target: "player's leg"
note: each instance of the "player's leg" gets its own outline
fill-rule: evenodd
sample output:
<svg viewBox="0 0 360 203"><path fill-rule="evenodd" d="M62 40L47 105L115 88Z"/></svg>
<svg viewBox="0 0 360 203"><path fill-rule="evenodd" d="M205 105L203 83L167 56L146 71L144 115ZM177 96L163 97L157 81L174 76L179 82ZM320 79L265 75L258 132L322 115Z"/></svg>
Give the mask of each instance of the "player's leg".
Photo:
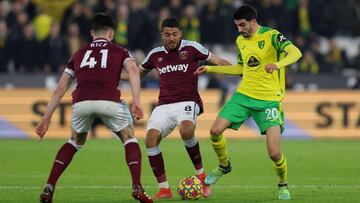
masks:
<svg viewBox="0 0 360 203"><path fill-rule="evenodd" d="M137 140L134 136L134 131L133 120L129 110L125 102L115 103L117 102L103 101L98 101L97 110L97 114L102 120L105 126L112 131L119 137L123 144L125 149L125 158L130 171L131 176L132 180L132 196L141 202L150 203L153 201L151 199L142 188L141 179L141 151Z"/></svg>
<svg viewBox="0 0 360 203"><path fill-rule="evenodd" d="M289 199L291 198L287 183L287 162L285 156L281 153L280 146L281 134L281 130L280 126L275 126L268 128L266 131L267 143L268 153L270 158L272 159L274 168L279 179L278 188L279 186L279 199Z"/></svg>
<svg viewBox="0 0 360 203"><path fill-rule="evenodd" d="M44 188L43 192L40 196L40 202L44 203L48 203L52 202L52 199L56 184L59 178L64 171L70 163L71 162L74 155L77 151L81 149L82 145L85 143L86 139L87 132L83 133L77 133L73 128L72 130L72 135L70 139L60 148L55 158L49 177L47 183Z"/></svg>
<svg viewBox="0 0 360 203"><path fill-rule="evenodd" d="M176 125L176 121L170 115L169 111L171 108L171 104L165 105L157 106L153 111L149 119L147 126L147 132L145 140L145 144L147 149L147 153L151 168L160 188L159 192L152 197L154 199L166 199L172 197L172 193L169 186L166 175L164 161L159 145L163 137L165 137L174 129Z"/></svg>
<svg viewBox="0 0 360 203"><path fill-rule="evenodd" d="M198 139L194 136L195 126L193 122L189 120L182 120L179 126L179 131L187 152L194 166L197 175L201 174L204 172L200 150Z"/></svg>
<svg viewBox="0 0 360 203"><path fill-rule="evenodd" d="M118 132L114 132L120 139L122 142L124 146L125 150L125 159L130 170L132 181L133 188L134 187L139 186L139 187L143 186L141 184L140 178L141 174L141 151L138 143L136 137L135 139L133 135L134 133L134 127L131 123L130 125L124 128Z"/></svg>
<svg viewBox="0 0 360 203"><path fill-rule="evenodd" d="M266 131L267 144L268 152L270 159L274 162L274 166L277 174L279 178L279 184L283 184L287 183L287 177L286 160L285 156L281 153L280 148L280 126L275 126L268 128Z"/></svg>
<svg viewBox="0 0 360 203"><path fill-rule="evenodd" d="M146 136L145 143L147 149L147 153L150 165L152 169L153 173L156 178L160 190L151 198L155 199L165 199L170 198L172 197L172 193L169 185L167 180L163 156L159 146L160 143L162 138L160 131L156 129L149 129L147 132Z"/></svg>
<svg viewBox="0 0 360 203"><path fill-rule="evenodd" d="M266 134L267 146L269 156L273 163L274 168L279 178L279 184L278 182L279 192L279 199L290 199L290 193L287 186L287 164L285 156L281 152L280 146L281 138L281 134L284 129L283 128L284 113L283 113L280 102L270 101L254 101L253 104L257 103L257 109L252 111L252 115L254 119L259 127L262 134ZM263 110L257 110L261 108Z"/></svg>
<svg viewBox="0 0 360 203"><path fill-rule="evenodd" d="M209 197L211 193L211 188L204 183L206 176L205 172L203 168L201 155L200 150L200 148L198 140L194 134L195 130L195 128L194 121L188 120L184 120L180 122L179 128L180 134L185 145L186 150L194 166L196 175L201 181L203 184L203 188L202 195L205 197Z"/></svg>
<svg viewBox="0 0 360 203"><path fill-rule="evenodd" d="M229 166L229 160L227 150L227 143L225 138L223 134L226 129L230 126L230 122L228 120L218 116L212 125L211 129L210 130L211 141L213 148L215 151L219 161L219 165L225 167Z"/></svg>
<svg viewBox="0 0 360 203"><path fill-rule="evenodd" d="M226 129L229 128L237 130L245 120L249 118L250 114L247 107L243 104L247 104L246 97L239 93L234 93L230 99L223 107L219 113L210 130L211 142L214 150L219 160L219 166L206 176L205 183L209 185L213 184L221 178L225 174L229 173L232 169L227 151L227 143L224 135L223 134Z"/></svg>
<svg viewBox="0 0 360 203"><path fill-rule="evenodd" d="M178 124L179 130L180 135L184 143L187 152L194 166L196 175L201 181L203 184L203 188L202 195L206 197L210 196L211 192L211 188L203 183L206 178L205 170L204 172L200 150L199 142L195 135L195 129L197 116L200 111L200 106L193 101L183 101L185 102L180 102L173 104L173 111Z"/></svg>
<svg viewBox="0 0 360 203"><path fill-rule="evenodd" d="M132 195L134 198L139 200L140 202L151 203L152 201L151 199L144 190L141 183L141 150L136 138L134 136L134 128L133 124L129 125L118 132L114 132L120 139L124 145L125 151L125 158L130 171L131 176L132 180L132 188L133 190Z"/></svg>
<svg viewBox="0 0 360 203"><path fill-rule="evenodd" d="M228 155L227 148L227 144L226 139L223 134L226 129L230 126L230 122L228 120L218 116L212 125L210 132L210 137L212 146L218 158L219 162L219 166L213 170L206 176L205 183L207 185L211 185L217 182L223 175L228 173L231 172L231 166Z"/></svg>
<svg viewBox="0 0 360 203"><path fill-rule="evenodd" d="M80 150L82 146L85 142L87 137L87 132L88 132L93 121L93 117L88 115L91 110L91 102L87 101L83 101L85 102L80 102L73 105L72 120L72 128L71 137L59 150L54 161L49 178L43 192L40 196L40 202L52 202L52 195L55 189L55 186L58 179L70 163L75 153Z"/></svg>

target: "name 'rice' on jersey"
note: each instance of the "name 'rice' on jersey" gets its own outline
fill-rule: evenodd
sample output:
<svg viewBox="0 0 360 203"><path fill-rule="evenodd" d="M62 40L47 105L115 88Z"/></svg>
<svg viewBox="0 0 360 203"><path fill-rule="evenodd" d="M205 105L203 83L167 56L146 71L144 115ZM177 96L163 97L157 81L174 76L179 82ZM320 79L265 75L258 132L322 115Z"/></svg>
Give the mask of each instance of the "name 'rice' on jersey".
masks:
<svg viewBox="0 0 360 203"><path fill-rule="evenodd" d="M207 61L210 57L210 52L200 44L194 41L185 40L181 40L179 47L173 50L168 50L163 46L154 48L143 61L141 66L145 69L149 70L154 69L158 70L160 81L160 88L159 101L158 105L187 101L195 101L200 107L200 113L203 112L203 108L202 101L198 92L198 75L194 75L194 71L199 67L199 61Z"/></svg>

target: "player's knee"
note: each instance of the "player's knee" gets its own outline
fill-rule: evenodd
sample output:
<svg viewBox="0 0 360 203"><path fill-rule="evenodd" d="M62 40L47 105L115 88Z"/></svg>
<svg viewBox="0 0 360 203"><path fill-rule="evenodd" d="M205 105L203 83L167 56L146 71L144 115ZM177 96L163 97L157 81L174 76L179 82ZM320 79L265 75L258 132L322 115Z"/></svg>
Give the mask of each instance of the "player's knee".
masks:
<svg viewBox="0 0 360 203"><path fill-rule="evenodd" d="M179 132L181 136L184 139L182 140L187 140L192 138L194 136L195 128L195 122L193 121L188 120L185 120L181 121L181 122L179 126Z"/></svg>
<svg viewBox="0 0 360 203"><path fill-rule="evenodd" d="M83 145L79 143L76 143L74 140L70 139L66 142L68 143L75 147L78 152L82 147Z"/></svg>
<svg viewBox="0 0 360 203"><path fill-rule="evenodd" d="M219 127L215 126L212 126L210 130L210 135L213 136L217 136L223 133L223 129Z"/></svg>
<svg viewBox="0 0 360 203"><path fill-rule="evenodd" d="M159 145L161 139L161 135L160 134L157 130L151 129L147 132L147 134L145 140L146 149L147 148L153 148Z"/></svg>
<svg viewBox="0 0 360 203"><path fill-rule="evenodd" d="M192 129L180 129L179 131L182 138L185 140L192 139L190 138L194 137L194 130Z"/></svg>
<svg viewBox="0 0 360 203"><path fill-rule="evenodd" d="M278 150L270 150L269 153L269 158L270 156L271 160L276 161L280 160L281 156L281 152Z"/></svg>

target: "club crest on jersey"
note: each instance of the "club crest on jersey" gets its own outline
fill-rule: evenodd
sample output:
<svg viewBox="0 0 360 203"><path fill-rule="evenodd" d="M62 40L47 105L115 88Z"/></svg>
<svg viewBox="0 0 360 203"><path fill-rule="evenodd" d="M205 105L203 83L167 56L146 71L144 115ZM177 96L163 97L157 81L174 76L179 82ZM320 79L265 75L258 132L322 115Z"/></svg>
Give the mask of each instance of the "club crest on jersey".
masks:
<svg viewBox="0 0 360 203"><path fill-rule="evenodd" d="M261 49L263 49L265 45L265 41L263 40L259 41L258 42L258 47Z"/></svg>
<svg viewBox="0 0 360 203"><path fill-rule="evenodd" d="M183 60L186 60L188 57L188 51L180 51L179 54L179 58Z"/></svg>
<svg viewBox="0 0 360 203"><path fill-rule="evenodd" d="M158 62L162 62L163 60L163 58L161 56L159 59L158 57Z"/></svg>

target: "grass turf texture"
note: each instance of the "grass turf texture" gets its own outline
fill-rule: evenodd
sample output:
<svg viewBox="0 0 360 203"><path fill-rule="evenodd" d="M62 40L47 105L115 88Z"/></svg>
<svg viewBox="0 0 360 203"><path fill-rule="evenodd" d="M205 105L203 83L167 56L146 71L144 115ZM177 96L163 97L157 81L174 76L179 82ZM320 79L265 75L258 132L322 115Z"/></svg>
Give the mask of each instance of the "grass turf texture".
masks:
<svg viewBox="0 0 360 203"><path fill-rule="evenodd" d="M360 140L284 140L282 146L283 151L287 158L289 166L289 180L292 197L291 202L311 202L315 203L346 202L360 202ZM124 159L124 149L120 141L115 140L88 140L84 147L75 156L71 164L59 180L54 199L54 203L107 203L136 202L131 198L130 177L129 171ZM57 151L66 140L56 140L46 139L40 143L36 140L26 139L18 140L0 139L0 203L31 202L38 202L39 195L51 169L52 163ZM229 174L224 176L218 183L213 186L213 195L208 199L200 199L195 202L235 202L277 202L277 179L271 162L267 155L265 140L233 140L228 140L229 150L234 170ZM179 179L195 173L181 140L173 139L164 139L160 146L164 156L167 176L174 195L172 199L158 202L185 202L176 195L176 187ZM143 157L142 181L146 191L151 195L155 194L158 190L156 181L149 166L144 146L143 140L140 140ZM206 172L217 166L217 160L208 140L200 140L203 161Z"/></svg>

